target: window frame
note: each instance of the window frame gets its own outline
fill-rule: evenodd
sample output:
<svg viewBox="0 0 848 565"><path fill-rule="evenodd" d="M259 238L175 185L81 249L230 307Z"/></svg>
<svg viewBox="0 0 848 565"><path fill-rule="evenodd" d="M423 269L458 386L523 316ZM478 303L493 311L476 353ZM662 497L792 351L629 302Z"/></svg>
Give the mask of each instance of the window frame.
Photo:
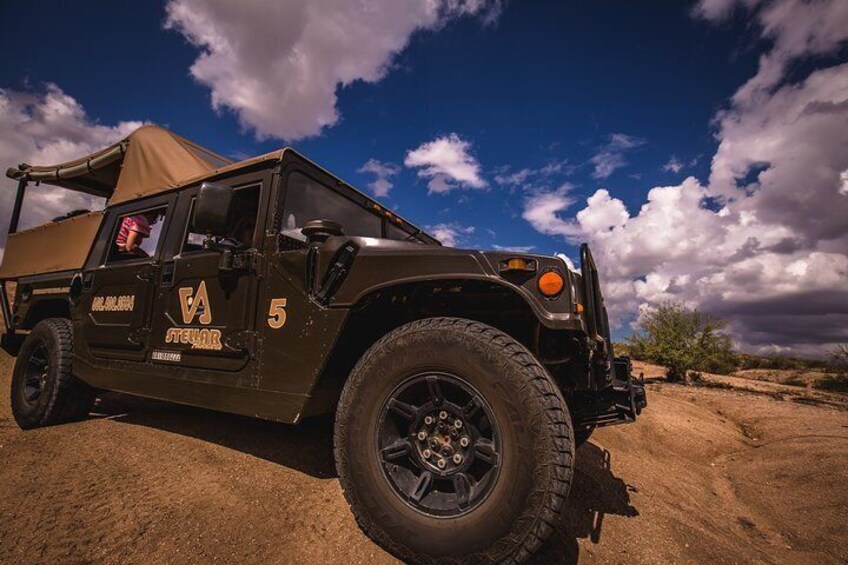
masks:
<svg viewBox="0 0 848 565"><path fill-rule="evenodd" d="M199 191L200 187L198 186L185 191L188 200L186 220L182 232L182 236L176 253L173 257L179 257L188 256L208 250L201 249L187 250L185 248L189 234L198 232L191 232L194 207ZM252 180L233 186L233 192L234 196L238 191L252 188L257 188L257 206L253 236L251 248L257 248L257 231L260 227L259 220L262 203L263 178Z"/></svg>
<svg viewBox="0 0 848 565"><path fill-rule="evenodd" d="M159 261L165 248L165 244L174 214L176 195L172 193L170 194L158 195L149 199L131 202L106 209L106 216L85 265L85 269L100 268L114 268L126 266L142 265ZM109 261L113 243L120 225L119 220L128 215L134 215L165 207L165 214L155 251L148 257L142 257L120 261Z"/></svg>
<svg viewBox="0 0 848 565"><path fill-rule="evenodd" d="M344 234L353 237L374 237L385 238L386 229L385 224L386 218L371 209L370 202L366 200L362 201L354 196L363 196L355 192L349 195L342 188L344 183L337 183L338 186L333 186L317 177L327 175L319 170L315 171L301 166L296 166L287 171L284 177L284 190L277 208L278 221L275 229L280 236L292 238L283 233L286 218L291 179L296 174L300 174L311 180L322 188L360 208L362 213L375 218L379 224L380 236L352 234Z"/></svg>

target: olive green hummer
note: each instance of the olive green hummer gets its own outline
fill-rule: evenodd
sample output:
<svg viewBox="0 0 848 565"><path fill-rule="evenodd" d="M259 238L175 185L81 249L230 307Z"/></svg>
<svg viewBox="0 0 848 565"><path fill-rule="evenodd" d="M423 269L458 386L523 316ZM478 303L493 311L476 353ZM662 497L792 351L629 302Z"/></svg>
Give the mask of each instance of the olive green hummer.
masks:
<svg viewBox="0 0 848 565"><path fill-rule="evenodd" d="M582 245L580 275L554 256L444 248L436 239L289 148L235 163L161 128L146 125L116 144L74 161L50 166L20 165L7 170L19 187L0 273L0 302L6 327L1 346L16 358L10 398L15 420L24 430L86 418L100 392L115 391L294 424L308 417L334 414L334 455L343 491L363 531L395 556L414 563L520 563L538 549L566 508L577 448L597 427L634 421L646 403L643 384L632 379L629 359L614 357L597 270L588 246ZM76 211L24 232L16 229L29 184L44 183L106 199L104 211Z"/></svg>

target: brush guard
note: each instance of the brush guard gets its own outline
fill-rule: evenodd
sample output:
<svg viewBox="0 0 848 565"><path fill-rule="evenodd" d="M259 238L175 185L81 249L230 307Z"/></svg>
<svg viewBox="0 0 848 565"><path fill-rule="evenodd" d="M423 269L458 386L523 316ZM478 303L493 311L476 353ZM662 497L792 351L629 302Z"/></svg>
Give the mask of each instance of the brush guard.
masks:
<svg viewBox="0 0 848 565"><path fill-rule="evenodd" d="M632 367L629 357L616 357L613 363L614 370L612 382L610 386L598 391L575 393L575 402L572 403L574 420L577 427L590 427L594 428L633 422L647 405L643 378L637 379L631 377Z"/></svg>

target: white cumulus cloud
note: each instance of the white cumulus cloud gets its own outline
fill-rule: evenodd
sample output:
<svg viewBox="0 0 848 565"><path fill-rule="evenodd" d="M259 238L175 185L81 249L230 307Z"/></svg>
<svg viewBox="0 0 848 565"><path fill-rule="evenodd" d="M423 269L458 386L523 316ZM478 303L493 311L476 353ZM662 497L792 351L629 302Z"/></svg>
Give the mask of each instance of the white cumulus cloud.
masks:
<svg viewBox="0 0 848 565"><path fill-rule="evenodd" d="M500 0L253 0L242 2L227 0L169 0L166 5L166 27L178 31L201 52L190 68L191 76L211 90L212 106L217 110L232 110L245 128L254 130L258 138L278 138L292 140L317 135L340 120L337 104L337 90L358 81L377 83L390 71L395 56L405 49L415 31L439 28L451 20L463 16L474 16L491 23L501 10Z"/></svg>
<svg viewBox="0 0 848 565"><path fill-rule="evenodd" d="M701 1L695 11L708 19L721 19L737 6L753 11L763 36L772 40L772 48L761 57L758 74L741 86L715 120L718 144L706 184L691 176L678 185L654 187L638 210L628 210L623 201L604 189L597 190L575 214L568 212L576 202L570 193L559 190L534 194L525 201L524 217L540 232L590 243L601 270L611 316L616 323L667 300L677 300L729 318L736 339L744 348L762 351L790 351L795 354L821 354L848 338L848 195L846 189L848 161L848 62L814 70L797 82L786 82L786 67L791 61L836 51L848 33L847 2L778 0L772 2Z"/></svg>
<svg viewBox="0 0 848 565"><path fill-rule="evenodd" d="M426 227L425 230L432 235L445 246L450 247L458 247L465 244L467 238L475 232L476 228L473 226L466 226L456 223L443 223Z"/></svg>
<svg viewBox="0 0 848 565"><path fill-rule="evenodd" d="M100 124L88 117L81 104L54 84L49 83L39 92L25 92L0 88L0 159L4 174L6 167L24 163L32 165L51 165L78 158L103 148L125 137L144 123L139 121L123 121L113 125ZM24 203L19 229L25 229L78 208L98 209L103 207L103 199L46 185L36 186L30 183ZM4 176L0 183L2 191L0 198L0 247L4 244L17 184Z"/></svg>
<svg viewBox="0 0 848 565"><path fill-rule="evenodd" d="M594 168L591 176L596 179L605 179L612 175L615 171L626 166L628 163L625 157L626 153L645 144L645 140L640 138L620 133L615 133L610 136L608 143L603 146L591 157L590 162Z"/></svg>
<svg viewBox="0 0 848 565"><path fill-rule="evenodd" d="M481 167L477 159L471 152L472 144L462 139L455 132L422 144L417 148L407 152L404 163L407 167L418 169L417 173L419 177L429 179L428 186L430 193L445 193L458 188L482 189L486 187L487 183L481 175Z"/></svg>
<svg viewBox="0 0 848 565"><path fill-rule="evenodd" d="M372 158L356 171L363 174L368 173L375 175L375 179L367 184L374 196L379 198L388 196L390 191L395 186L390 179L397 175L400 171L400 166L396 164L388 162L383 162Z"/></svg>

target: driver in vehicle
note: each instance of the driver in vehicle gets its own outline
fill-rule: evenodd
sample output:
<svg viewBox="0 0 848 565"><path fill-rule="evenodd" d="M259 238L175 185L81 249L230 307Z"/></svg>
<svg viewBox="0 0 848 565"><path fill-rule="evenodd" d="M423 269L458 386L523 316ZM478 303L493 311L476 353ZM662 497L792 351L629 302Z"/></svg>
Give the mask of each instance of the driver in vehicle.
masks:
<svg viewBox="0 0 848 565"><path fill-rule="evenodd" d="M253 212L241 217L229 235L218 241L219 244L237 248L249 248L252 244L255 227L255 212Z"/></svg>
<svg viewBox="0 0 848 565"><path fill-rule="evenodd" d="M147 258L148 254L141 246L144 240L150 236L151 232L151 226L155 224L159 218L158 212L153 211L125 217L122 222L117 234L115 242L117 248L117 252L122 255L129 255Z"/></svg>

